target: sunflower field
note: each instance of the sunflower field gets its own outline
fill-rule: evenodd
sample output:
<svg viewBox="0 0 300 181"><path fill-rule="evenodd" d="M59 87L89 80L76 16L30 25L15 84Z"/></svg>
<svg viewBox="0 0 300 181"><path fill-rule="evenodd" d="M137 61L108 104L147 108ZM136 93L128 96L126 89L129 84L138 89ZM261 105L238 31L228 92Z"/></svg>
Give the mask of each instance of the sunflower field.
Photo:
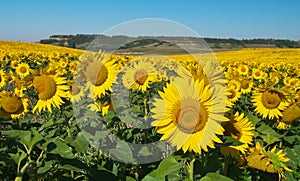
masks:
<svg viewBox="0 0 300 181"><path fill-rule="evenodd" d="M32 43L0 41L0 176L1 180L139 180L147 181L166 180L202 181L259 180L300 180L300 49L269 48L245 49L234 51L189 55L147 56L128 56L109 54L102 52L92 52Z"/></svg>

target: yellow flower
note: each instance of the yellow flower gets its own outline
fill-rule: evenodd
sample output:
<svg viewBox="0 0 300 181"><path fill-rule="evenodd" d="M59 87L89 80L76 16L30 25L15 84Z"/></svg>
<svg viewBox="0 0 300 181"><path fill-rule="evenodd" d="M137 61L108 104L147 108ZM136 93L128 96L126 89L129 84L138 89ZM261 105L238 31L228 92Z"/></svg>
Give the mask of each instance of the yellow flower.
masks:
<svg viewBox="0 0 300 181"><path fill-rule="evenodd" d="M152 122L152 126L156 126L157 132L164 135L160 138L169 142L174 146L176 146L178 150L182 148L184 152L188 151L193 151L197 153L201 153L201 150L208 151L208 146L214 149L214 142L221 143L221 140L215 135L222 135L224 130L220 124L222 121L226 120L222 113L224 111L224 107L218 103L217 97L212 97L212 91L209 86L204 86L204 80L196 80L195 82L191 79L187 79L176 77L173 81L164 88L164 92L159 92L161 99L155 99L154 106L151 110L153 114L154 121Z"/></svg>
<svg viewBox="0 0 300 181"><path fill-rule="evenodd" d="M263 118L267 118L271 119L276 118L280 118L278 117L283 115L282 114L280 111L282 111L287 105L288 107L288 103L281 98L283 95L279 92L275 90L270 89L260 92L258 91L253 94L252 99L253 104L255 107L255 112L262 116Z"/></svg>
<svg viewBox="0 0 300 181"><path fill-rule="evenodd" d="M285 178L284 174L284 170L289 171L293 171L289 168L288 168L285 162L287 162L291 159L285 157L287 153L283 153L283 150L279 150L278 152L274 152L276 151L276 146L274 147L269 151L265 151L257 141L256 144L255 148L250 148L250 153L246 156L247 164L250 167L258 169L266 172L273 173L278 173L280 178Z"/></svg>
<svg viewBox="0 0 300 181"><path fill-rule="evenodd" d="M248 75L248 73L249 69L247 65L240 65L239 64L238 69L239 74L244 75L244 76Z"/></svg>
<svg viewBox="0 0 300 181"><path fill-rule="evenodd" d="M263 72L258 69L254 68L252 71L252 76L253 78L258 80L262 79L263 73Z"/></svg>
<svg viewBox="0 0 300 181"><path fill-rule="evenodd" d="M0 69L0 88L4 87L6 84L6 78L5 77L6 75L4 71Z"/></svg>
<svg viewBox="0 0 300 181"><path fill-rule="evenodd" d="M148 62L142 61L138 61L133 63L132 62L132 67L128 67L122 78L123 85L128 89L139 90L143 92L145 92L149 86L149 84L155 81L157 81L156 80L158 73L158 72L154 66L154 65Z"/></svg>
<svg viewBox="0 0 300 181"><path fill-rule="evenodd" d="M289 127L294 121L300 118L300 107L299 103L295 103L293 104L287 108L282 112L282 118L276 121L278 122L277 129L285 129Z"/></svg>
<svg viewBox="0 0 300 181"><path fill-rule="evenodd" d="M0 93L0 117L10 118L15 119L19 118L25 114L27 111L28 113L28 99L9 92L4 91Z"/></svg>
<svg viewBox="0 0 300 181"><path fill-rule="evenodd" d="M67 82L65 78L60 76L59 74L54 74L56 75L47 75L35 76L33 80L33 86L37 94L39 99L36 105L34 106L33 111L34 112L36 111L41 112L42 110L46 110L46 107L51 113L52 111L52 106L59 108L65 102L61 99L63 98L67 98L68 96L68 92L70 88L69 86L65 85Z"/></svg>
<svg viewBox="0 0 300 181"><path fill-rule="evenodd" d="M106 90L107 91L112 91L112 85L115 81L117 73L118 73L117 66L112 58L105 54L100 52L93 57L91 57L91 60L88 60L81 62L81 66L85 66L82 70L87 80L87 85L85 85L89 88L90 92L89 96L94 99L98 97L99 98L102 96L107 94Z"/></svg>
<svg viewBox="0 0 300 181"><path fill-rule="evenodd" d="M228 122L223 122L222 125L225 130L224 135L229 136L239 141L244 144L237 146L229 146L229 148L233 148L233 150L229 149L227 153L227 154L231 154L233 156L238 156L236 150L240 151L241 153L245 154L246 149L248 148L248 144L252 144L251 143L254 133L254 128L252 123L248 121L248 117L244 117L244 113L240 114L238 113L240 112L236 112L235 115L230 117ZM220 149L227 149L227 147L223 148Z"/></svg>
<svg viewBox="0 0 300 181"><path fill-rule="evenodd" d="M72 103L80 101L85 94L84 93L85 91L83 86L82 86L78 83L74 83L71 85L70 96L70 100Z"/></svg>
<svg viewBox="0 0 300 181"><path fill-rule="evenodd" d="M30 68L28 64L26 63L21 63L16 67L16 71L17 75L18 75L22 78L23 78L29 75L30 73Z"/></svg>
<svg viewBox="0 0 300 181"><path fill-rule="evenodd" d="M232 106L241 96L241 92L237 90L234 86L230 86L232 87L228 87L227 90L227 106L232 107Z"/></svg>
<svg viewBox="0 0 300 181"><path fill-rule="evenodd" d="M253 87L253 82L250 80L246 79L242 79L241 82L241 90L242 94L246 94L250 93Z"/></svg>

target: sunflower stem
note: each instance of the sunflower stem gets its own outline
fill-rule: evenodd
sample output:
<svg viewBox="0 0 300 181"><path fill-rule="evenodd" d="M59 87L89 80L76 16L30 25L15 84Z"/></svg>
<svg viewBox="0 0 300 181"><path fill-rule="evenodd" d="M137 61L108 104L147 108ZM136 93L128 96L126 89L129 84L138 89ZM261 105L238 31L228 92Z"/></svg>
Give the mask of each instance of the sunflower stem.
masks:
<svg viewBox="0 0 300 181"><path fill-rule="evenodd" d="M191 181L195 180L194 179L194 175L193 170L194 172L194 167L195 157L193 153L191 153L190 156L189 171L188 169L189 175L189 177Z"/></svg>
<svg viewBox="0 0 300 181"><path fill-rule="evenodd" d="M223 173L223 175L225 175L226 177L227 173L229 164L230 156L226 156L225 159Z"/></svg>
<svg viewBox="0 0 300 181"><path fill-rule="evenodd" d="M146 122L148 114L147 105L147 95L145 92L144 97L144 115L145 113L144 118Z"/></svg>

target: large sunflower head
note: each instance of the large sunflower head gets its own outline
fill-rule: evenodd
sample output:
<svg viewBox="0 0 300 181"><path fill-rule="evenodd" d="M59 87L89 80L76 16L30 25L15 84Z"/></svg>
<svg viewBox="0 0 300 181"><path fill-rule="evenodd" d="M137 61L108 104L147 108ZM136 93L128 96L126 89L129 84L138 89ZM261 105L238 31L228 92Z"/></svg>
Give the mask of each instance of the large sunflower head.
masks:
<svg viewBox="0 0 300 181"><path fill-rule="evenodd" d="M285 109L282 113L282 118L277 121L278 122L277 129L285 129L289 127L295 121L299 119L300 119L300 103L294 103Z"/></svg>
<svg viewBox="0 0 300 181"><path fill-rule="evenodd" d="M65 85L67 82L65 78L66 77L60 77L59 73L54 75L45 75L35 76L32 84L37 94L39 99L33 110L34 113L37 109L39 113L41 110L45 110L47 108L51 113L52 111L52 106L54 106L60 109L60 105L65 102L61 99L63 98L67 98L68 96L69 86Z"/></svg>
<svg viewBox="0 0 300 181"><path fill-rule="evenodd" d="M225 120L223 115L224 109L223 105L218 105L212 95L212 91L209 86L205 86L204 80L198 80L194 81L191 79L187 79L176 77L173 81L164 88L163 92L158 92L162 99L155 99L154 103L154 107L151 111L153 115L154 120L151 124L157 128L157 132L164 135L160 138L169 142L178 149L182 149L185 153L187 150L201 153L201 149L208 151L207 146L214 148L214 141L219 143L222 141L215 135L222 135L224 130L219 123Z"/></svg>
<svg viewBox="0 0 300 181"><path fill-rule="evenodd" d="M264 118L266 118L273 119L274 117L279 118L279 116L282 116L282 113L280 111L284 109L289 104L284 100L283 95L283 94L276 90L270 89L265 89L267 90L257 91L257 92L253 94L252 101L254 102L253 104L256 108L255 107L255 112L259 114Z"/></svg>
<svg viewBox="0 0 300 181"><path fill-rule="evenodd" d="M139 90L143 92L145 92L151 83L157 80L157 75L159 75L159 74L158 70L154 67L154 65L149 62L143 61L135 61L137 62L133 62L129 67L126 67L125 72L122 78L123 85L128 89Z"/></svg>
<svg viewBox="0 0 300 181"><path fill-rule="evenodd" d="M255 148L251 148L249 153L246 157L247 165L250 167L261 170L265 172L274 173L278 173L280 178L285 178L284 174L284 170L288 171L292 171L291 169L287 167L286 162L288 162L290 159L286 157L286 153L283 153L283 150L279 150L278 152L274 152L276 151L276 146L271 149L272 150L266 151L264 150L259 143L260 142L256 142L256 144Z"/></svg>
<svg viewBox="0 0 300 181"><path fill-rule="evenodd" d="M249 144L251 144L252 139L254 134L254 128L252 123L248 121L248 118L243 116L245 115L242 113L236 112L235 115L231 115L228 122L223 122L222 125L225 130L224 135L229 136L239 141L244 144L237 146L229 146L229 147L237 150L244 154ZM237 156L236 154L237 152L231 149L227 153L232 155L233 156ZM227 149L226 147L223 149Z"/></svg>
<svg viewBox="0 0 300 181"><path fill-rule="evenodd" d="M90 91L90 97L95 98L100 97L107 94L107 91L112 91L112 84L115 82L116 76L118 72L118 68L116 63L114 59L108 55L100 52L100 53L88 55L84 58L83 59L78 66L78 75L84 75L85 82L86 80L86 85ZM82 79L82 76L78 78Z"/></svg>
<svg viewBox="0 0 300 181"><path fill-rule="evenodd" d="M25 98L9 92L4 91L0 93L0 117L12 118L14 119L19 118L24 115L28 111L27 106L28 108L28 99Z"/></svg>

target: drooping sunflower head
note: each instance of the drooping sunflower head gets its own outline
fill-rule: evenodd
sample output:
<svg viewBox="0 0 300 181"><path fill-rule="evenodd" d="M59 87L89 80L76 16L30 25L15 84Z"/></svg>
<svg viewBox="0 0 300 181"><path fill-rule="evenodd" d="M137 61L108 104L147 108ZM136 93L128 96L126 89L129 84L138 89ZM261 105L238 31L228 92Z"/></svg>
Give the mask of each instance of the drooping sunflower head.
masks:
<svg viewBox="0 0 300 181"><path fill-rule="evenodd" d="M283 153L283 150L279 150L278 152L274 152L276 151L276 146L274 147L269 151L265 151L257 141L256 144L255 148L250 149L250 153L246 156L247 164L250 167L261 170L265 172L274 173L278 173L280 178L285 178L284 174L284 170L288 171L292 171L291 169L287 167L286 163L290 160L289 158L285 157L286 153Z"/></svg>
<svg viewBox="0 0 300 181"><path fill-rule="evenodd" d="M20 97L12 93L9 93L4 91L0 93L0 117L12 118L14 119L19 118L25 114L28 110L27 108L28 106L27 101L29 101L25 98Z"/></svg>
<svg viewBox="0 0 300 181"><path fill-rule="evenodd" d="M158 92L162 99L155 99L154 107L151 111L153 115L154 120L151 124L157 128L157 132L164 135L160 138L169 142L178 149L182 148L185 153L187 150L201 153L201 149L208 151L207 146L214 148L214 142L222 142L216 135L222 135L224 130L219 123L226 120L221 112L224 111L224 107L217 105L215 101L212 97L212 91L209 86L205 86L204 80L198 81L200 80L193 81L192 79L188 79L176 77L163 91L164 92ZM215 107L211 107L213 103Z"/></svg>
<svg viewBox="0 0 300 181"><path fill-rule="evenodd" d="M228 122L223 122L222 125L225 130L224 135L229 136L239 141L244 144L237 146L228 146L235 149L243 153L244 154L249 144L251 144L252 139L254 134L254 128L252 123L248 121L248 118L243 116L245 115L242 113L236 112L235 115L231 115ZM236 156L236 152L229 152L232 156Z"/></svg>
<svg viewBox="0 0 300 181"><path fill-rule="evenodd" d="M282 118L277 120L278 123L277 128L278 129L285 129L289 127L295 121L299 119L300 119L300 105L297 103L295 103L291 105L284 110L283 110L282 114Z"/></svg>
<svg viewBox="0 0 300 181"><path fill-rule="evenodd" d="M268 89L266 90L261 91L263 92L257 92L253 94L253 105L256 107L254 111L261 115L262 115L263 118L266 118L273 119L274 117L279 118L279 116L282 116L282 113L280 111L284 109L288 104L284 99L284 98L283 94L276 90Z"/></svg>

